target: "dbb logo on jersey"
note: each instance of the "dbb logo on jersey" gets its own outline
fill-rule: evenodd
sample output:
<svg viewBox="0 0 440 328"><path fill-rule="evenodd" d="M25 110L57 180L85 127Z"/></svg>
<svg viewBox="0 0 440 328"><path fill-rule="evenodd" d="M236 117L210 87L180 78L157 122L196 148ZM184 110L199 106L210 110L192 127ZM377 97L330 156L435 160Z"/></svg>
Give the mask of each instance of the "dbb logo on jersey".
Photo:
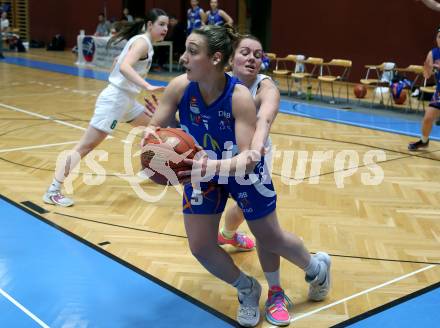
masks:
<svg viewBox="0 0 440 328"><path fill-rule="evenodd" d="M199 126L202 121L200 113L200 110L197 103L197 98L195 97L191 97L190 104L190 119L192 123Z"/></svg>
<svg viewBox="0 0 440 328"><path fill-rule="evenodd" d="M88 62L92 62L94 57L95 49L96 49L94 41L92 37L84 37L82 44L83 48L82 52L84 59Z"/></svg>
<svg viewBox="0 0 440 328"><path fill-rule="evenodd" d="M224 130L229 129L227 130L232 130L231 123L231 113L222 110L218 112L219 120L219 126L220 130Z"/></svg>

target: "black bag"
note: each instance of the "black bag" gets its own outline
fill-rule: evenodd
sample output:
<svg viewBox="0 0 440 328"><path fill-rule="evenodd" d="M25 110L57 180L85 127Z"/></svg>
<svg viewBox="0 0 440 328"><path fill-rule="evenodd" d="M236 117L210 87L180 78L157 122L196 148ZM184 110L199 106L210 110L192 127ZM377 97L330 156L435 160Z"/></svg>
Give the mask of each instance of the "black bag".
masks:
<svg viewBox="0 0 440 328"><path fill-rule="evenodd" d="M59 34L58 34L54 36L49 44L48 43L47 50L58 51L64 51L65 45L65 40L63 36Z"/></svg>
<svg viewBox="0 0 440 328"><path fill-rule="evenodd" d="M32 48L43 48L45 47L45 43L43 41L31 40L29 44L29 47Z"/></svg>

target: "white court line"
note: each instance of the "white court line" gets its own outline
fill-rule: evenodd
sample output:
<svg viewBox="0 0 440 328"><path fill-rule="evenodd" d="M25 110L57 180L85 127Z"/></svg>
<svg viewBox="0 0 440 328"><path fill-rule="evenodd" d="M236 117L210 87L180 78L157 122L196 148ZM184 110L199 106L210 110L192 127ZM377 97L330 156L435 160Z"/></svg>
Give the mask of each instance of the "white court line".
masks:
<svg viewBox="0 0 440 328"><path fill-rule="evenodd" d="M330 308L336 305L340 304L357 297L368 293L381 288L412 276L424 271L434 268L437 265L430 265L420 269L402 276L389 281L379 285L353 295L340 300L322 307L316 309L312 311L293 317L290 322L298 321L299 320L312 315L323 310ZM276 326L268 326L271 328L276 328Z"/></svg>
<svg viewBox="0 0 440 328"><path fill-rule="evenodd" d="M85 131L87 129L70 123L69 123L59 120L54 119L48 116L43 115L29 111L25 110L12 106L6 104L0 103L0 107L1 106L8 109L19 112L29 115L52 121L66 126ZM113 139L113 136L109 135L106 137L109 139Z"/></svg>
<svg viewBox="0 0 440 328"><path fill-rule="evenodd" d="M0 149L0 153L3 153L17 151L33 149L50 147L55 146L71 144L75 144L79 142L77 141L71 141L67 142L50 144L39 145L31 146L16 148L4 149Z"/></svg>
<svg viewBox="0 0 440 328"><path fill-rule="evenodd" d="M0 287L0 294L1 294L17 307L41 326L42 327L46 328L50 328L49 326L31 312L22 305L17 301L13 298L6 292L2 289Z"/></svg>

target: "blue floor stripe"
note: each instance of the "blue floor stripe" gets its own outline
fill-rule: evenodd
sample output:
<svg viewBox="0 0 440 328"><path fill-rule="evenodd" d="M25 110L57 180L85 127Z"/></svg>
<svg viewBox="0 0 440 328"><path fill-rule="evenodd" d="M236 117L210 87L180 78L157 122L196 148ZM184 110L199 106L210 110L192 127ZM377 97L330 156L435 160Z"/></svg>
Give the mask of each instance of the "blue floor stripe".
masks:
<svg viewBox="0 0 440 328"><path fill-rule="evenodd" d="M28 213L0 198L0 287L40 319L51 327L73 326L78 327L182 327L186 328L203 326L210 327L232 327L231 320L225 321L167 289L142 276L62 232L37 219ZM20 322L28 319L17 314L0 294L0 327L21 327Z"/></svg>
<svg viewBox="0 0 440 328"><path fill-rule="evenodd" d="M21 66L48 71L65 74L81 77L107 81L109 76L108 72L101 71L65 65L50 63L41 61L31 60L26 58L14 57L6 57L4 62ZM148 82L159 86L166 86L167 82L156 80L147 79Z"/></svg>
<svg viewBox="0 0 440 328"><path fill-rule="evenodd" d="M440 288L435 289L399 304L381 312L346 327L355 328L374 328L378 327L397 328L431 327L439 327L440 325L438 313L440 306Z"/></svg>
<svg viewBox="0 0 440 328"><path fill-rule="evenodd" d="M388 116L382 114L357 112L352 110L343 110L327 107L313 105L309 104L283 100L280 105L280 112L315 119L350 125L387 132L412 136L416 137L420 136L421 121L421 117L416 118L412 117L407 119ZM434 126L432 130L430 139L440 141L440 127Z"/></svg>
<svg viewBox="0 0 440 328"><path fill-rule="evenodd" d="M328 121L336 123L345 124L366 128L387 132L412 136L416 137L420 136L421 117L410 119L399 118L383 115L378 115L375 113L364 113L351 110L342 110L313 104L301 103L285 99L281 101L280 108L281 112L309 118ZM108 80L108 72L97 71L70 66L50 63L17 57L7 57L4 61L7 63L50 71L60 73L101 80ZM440 141L440 128L435 126L431 134L431 139ZM165 86L168 84L163 81L147 79L148 82L156 85Z"/></svg>

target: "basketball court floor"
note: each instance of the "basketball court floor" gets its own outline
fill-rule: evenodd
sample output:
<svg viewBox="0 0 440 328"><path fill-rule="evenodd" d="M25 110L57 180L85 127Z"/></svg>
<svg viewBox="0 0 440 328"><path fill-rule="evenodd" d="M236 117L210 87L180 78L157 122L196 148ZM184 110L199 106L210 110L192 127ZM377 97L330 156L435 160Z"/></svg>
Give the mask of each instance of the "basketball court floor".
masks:
<svg viewBox="0 0 440 328"><path fill-rule="evenodd" d="M106 72L76 69L72 54L33 51L23 56L9 55L0 67L0 327L234 327L237 302L235 290L206 272L190 253L183 225L180 190L172 187L166 190L150 182L141 182L135 177L139 167L138 149L139 139L128 125L120 124L111 138L107 138L80 166L66 187L74 191L75 206L71 208L53 207L42 202L42 196L52 178L59 153L72 147L80 138L93 112L96 97L106 84ZM440 304L440 142L440 130L435 126L429 148L411 154L406 145L418 135L421 116L358 107L356 102L338 107L315 102L303 103L285 96L271 134L275 149L273 177L278 196L278 216L283 227L301 236L312 253L323 250L332 255L332 289L326 301L317 303L307 302L307 288L302 272L284 260L281 267L282 284L294 304L291 327L438 327L437 310ZM258 278L264 289L260 304L263 312L267 286L255 252L241 253L228 249L242 270ZM150 75L156 84L168 82L169 75ZM262 319L259 327L272 327ZM240 230L250 231L244 224Z"/></svg>

